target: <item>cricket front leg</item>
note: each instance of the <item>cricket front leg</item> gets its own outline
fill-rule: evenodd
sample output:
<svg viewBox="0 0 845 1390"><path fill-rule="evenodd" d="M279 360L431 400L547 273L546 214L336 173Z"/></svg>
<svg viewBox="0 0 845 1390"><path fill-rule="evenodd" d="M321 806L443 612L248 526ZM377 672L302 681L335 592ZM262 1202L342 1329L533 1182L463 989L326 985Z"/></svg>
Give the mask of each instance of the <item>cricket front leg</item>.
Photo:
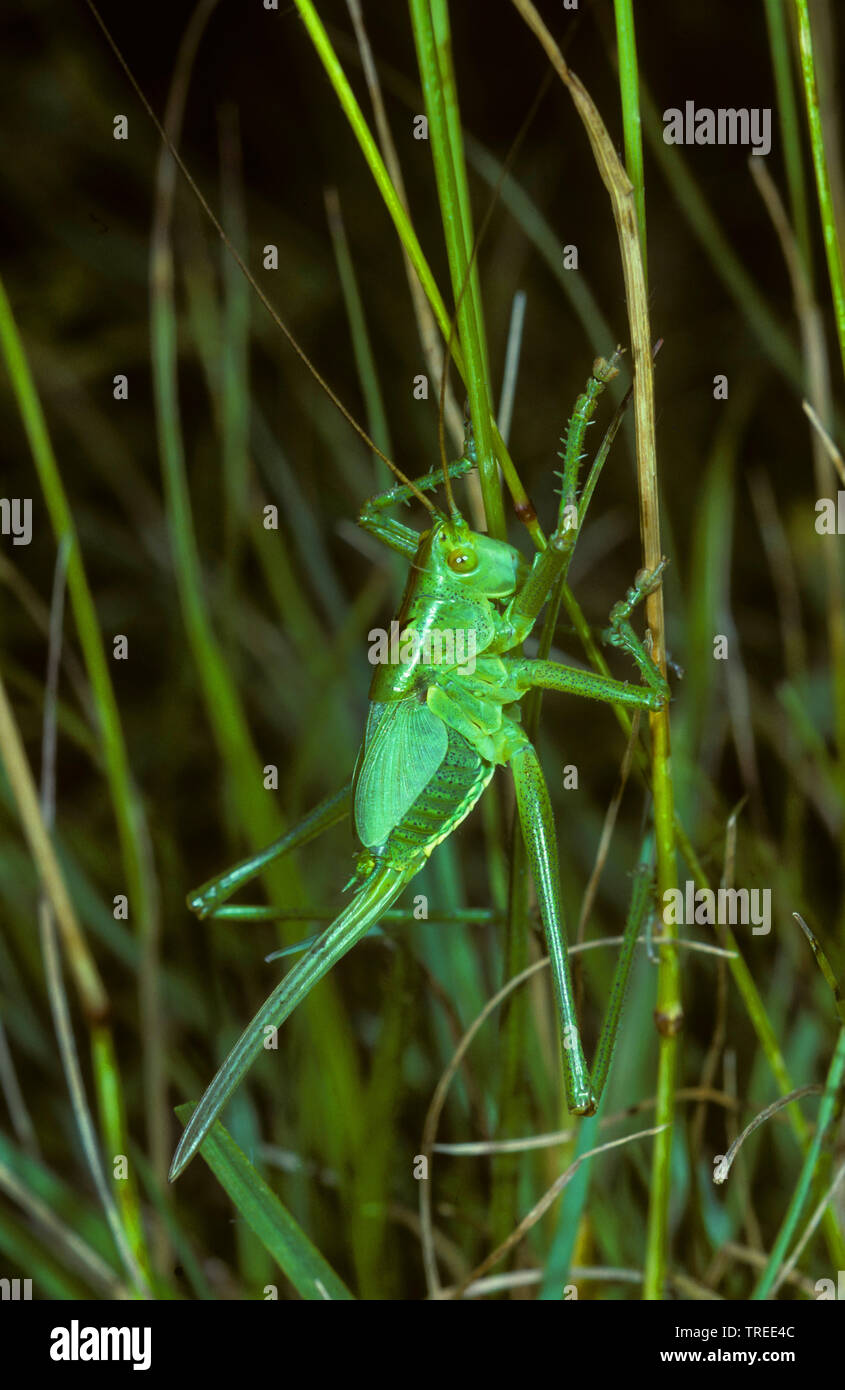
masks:
<svg viewBox="0 0 845 1390"><path fill-rule="evenodd" d="M572 983L568 960L568 945L560 896L558 850L551 802L540 764L533 746L526 738L511 756L510 761L515 787L518 810L548 947L563 1045L563 1061L567 1106L572 1114L589 1115L595 1112L596 1102L576 1020Z"/></svg>
<svg viewBox="0 0 845 1390"><path fill-rule="evenodd" d="M357 520L359 526L386 546L410 560L415 557L421 537L416 530L384 515L386 509L409 500L414 493L407 485L401 484L370 498L363 504ZM451 479L461 478L476 466L474 457L465 456L448 464L446 468ZM413 482L416 489L424 492L432 490L444 481L442 469L435 469Z"/></svg>

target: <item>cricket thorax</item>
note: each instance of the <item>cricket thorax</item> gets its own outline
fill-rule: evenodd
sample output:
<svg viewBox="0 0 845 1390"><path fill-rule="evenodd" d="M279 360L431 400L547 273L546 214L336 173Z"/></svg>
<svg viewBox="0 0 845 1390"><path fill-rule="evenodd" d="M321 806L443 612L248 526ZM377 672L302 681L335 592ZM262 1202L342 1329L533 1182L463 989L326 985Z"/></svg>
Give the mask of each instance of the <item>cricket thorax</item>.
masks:
<svg viewBox="0 0 845 1390"><path fill-rule="evenodd" d="M494 641L499 630L500 606L511 601L522 558L513 547L470 530L465 523L441 520L421 538L398 613L391 623L389 632L372 631L369 658L375 668L369 699L378 701L402 698L415 689L424 689L443 671L456 670L461 676L474 673L476 661Z"/></svg>

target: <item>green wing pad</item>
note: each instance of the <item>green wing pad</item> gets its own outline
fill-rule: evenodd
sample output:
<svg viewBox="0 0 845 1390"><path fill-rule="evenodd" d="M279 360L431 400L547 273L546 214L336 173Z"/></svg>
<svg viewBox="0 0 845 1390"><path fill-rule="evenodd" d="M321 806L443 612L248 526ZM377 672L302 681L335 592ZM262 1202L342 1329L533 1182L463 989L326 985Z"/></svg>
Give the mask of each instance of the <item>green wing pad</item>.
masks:
<svg viewBox="0 0 845 1390"><path fill-rule="evenodd" d="M354 818L358 837L365 848L376 848L385 842L393 829L398 825L439 768L446 754L448 743L447 727L415 694L398 702L371 702L359 769L356 774L354 801Z"/></svg>

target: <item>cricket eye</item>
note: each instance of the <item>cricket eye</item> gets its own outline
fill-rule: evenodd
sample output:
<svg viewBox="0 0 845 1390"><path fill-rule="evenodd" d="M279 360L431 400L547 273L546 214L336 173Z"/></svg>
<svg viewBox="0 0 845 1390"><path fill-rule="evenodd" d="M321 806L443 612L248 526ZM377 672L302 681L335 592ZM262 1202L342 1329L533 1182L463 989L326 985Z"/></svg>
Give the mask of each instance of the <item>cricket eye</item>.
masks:
<svg viewBox="0 0 845 1390"><path fill-rule="evenodd" d="M464 549L454 549L447 557L447 564L454 572L464 574L472 572L477 566L478 562L476 554L472 550Z"/></svg>

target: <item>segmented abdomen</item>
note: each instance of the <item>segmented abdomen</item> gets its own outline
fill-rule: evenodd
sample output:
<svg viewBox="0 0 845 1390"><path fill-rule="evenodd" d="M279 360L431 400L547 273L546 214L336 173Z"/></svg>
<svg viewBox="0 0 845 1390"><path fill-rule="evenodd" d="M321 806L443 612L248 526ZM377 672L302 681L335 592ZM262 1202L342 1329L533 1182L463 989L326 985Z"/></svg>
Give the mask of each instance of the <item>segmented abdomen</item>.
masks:
<svg viewBox="0 0 845 1390"><path fill-rule="evenodd" d="M496 767L483 759L460 733L448 727L448 745L446 754L438 769L397 826L391 832L378 858L400 869L421 854L427 855L459 825L475 805L492 777Z"/></svg>

